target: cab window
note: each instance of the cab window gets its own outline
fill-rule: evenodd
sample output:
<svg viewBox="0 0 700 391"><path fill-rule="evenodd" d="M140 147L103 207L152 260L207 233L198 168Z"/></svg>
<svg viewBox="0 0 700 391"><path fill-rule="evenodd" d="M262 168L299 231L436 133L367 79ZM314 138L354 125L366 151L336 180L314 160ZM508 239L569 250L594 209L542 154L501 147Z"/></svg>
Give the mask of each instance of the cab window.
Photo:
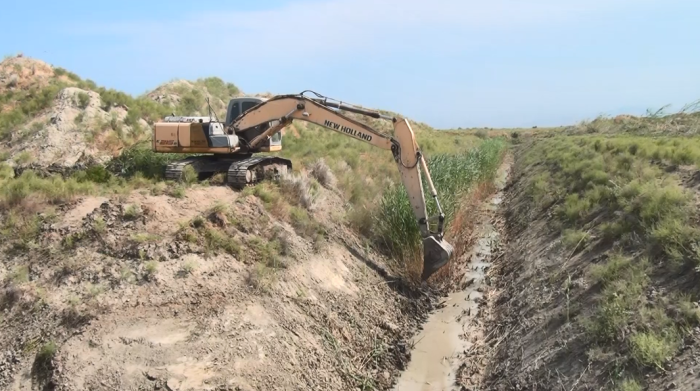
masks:
<svg viewBox="0 0 700 391"><path fill-rule="evenodd" d="M242 113L257 105L258 103L259 102L251 101L246 101L242 103L242 109L240 113Z"/></svg>

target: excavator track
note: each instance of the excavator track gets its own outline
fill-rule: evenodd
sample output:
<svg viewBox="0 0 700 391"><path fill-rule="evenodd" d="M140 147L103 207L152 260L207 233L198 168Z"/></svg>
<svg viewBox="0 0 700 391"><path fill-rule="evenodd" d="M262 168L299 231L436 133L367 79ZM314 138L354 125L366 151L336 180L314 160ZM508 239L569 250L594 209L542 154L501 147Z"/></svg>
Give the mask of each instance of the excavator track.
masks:
<svg viewBox="0 0 700 391"><path fill-rule="evenodd" d="M263 180L267 175L278 176L284 174L292 169L292 164L290 160L271 156L257 156L237 161L231 164L228 170L227 177L227 183L235 188L242 188L253 185Z"/></svg>
<svg viewBox="0 0 700 391"><path fill-rule="evenodd" d="M229 158L219 158L212 156L193 156L185 159L170 163L166 166L165 173L165 178L168 180L178 181L183 179L184 170L187 166L191 166L198 175L207 174L212 174L220 172L226 172L231 164L237 160Z"/></svg>
<svg viewBox="0 0 700 391"><path fill-rule="evenodd" d="M272 156L255 156L245 155L233 157L209 156L195 156L167 164L165 171L165 178L168 180L179 181L184 178L184 171L187 166L193 167L198 176L205 175L212 175L218 173L227 173L226 183L238 189L258 183L264 179L268 173L274 176L281 175L291 170L292 164L290 160Z"/></svg>

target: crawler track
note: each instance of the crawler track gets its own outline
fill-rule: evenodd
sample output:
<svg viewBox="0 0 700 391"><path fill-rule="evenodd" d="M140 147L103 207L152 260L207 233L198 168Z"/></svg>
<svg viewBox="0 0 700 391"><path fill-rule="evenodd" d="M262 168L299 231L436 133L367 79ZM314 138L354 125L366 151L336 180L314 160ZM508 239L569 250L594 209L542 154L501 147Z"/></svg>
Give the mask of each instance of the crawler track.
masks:
<svg viewBox="0 0 700 391"><path fill-rule="evenodd" d="M207 156L195 156L167 164L165 172L165 176L167 180L181 181L183 178L184 171L187 166L192 166L199 177L212 175L218 173L226 173L226 183L235 188L243 188L247 186L253 185L261 181L269 174L276 176L284 174L292 169L292 164L290 160L272 156L259 156L244 155L233 157Z"/></svg>

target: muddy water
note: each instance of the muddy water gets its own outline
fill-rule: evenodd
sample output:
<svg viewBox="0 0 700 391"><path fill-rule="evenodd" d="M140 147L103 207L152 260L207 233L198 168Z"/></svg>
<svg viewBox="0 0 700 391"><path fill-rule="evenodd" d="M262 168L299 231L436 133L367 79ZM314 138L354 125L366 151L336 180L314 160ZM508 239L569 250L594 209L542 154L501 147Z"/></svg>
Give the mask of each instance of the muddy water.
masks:
<svg viewBox="0 0 700 391"><path fill-rule="evenodd" d="M492 250L498 245L499 233L488 220L489 215L500 207L503 196L502 192L510 167L507 162L500 170L496 182L498 192L481 207L487 213L478 213L486 218L477 225L479 238L475 245L461 261L467 263L467 270L463 281L472 281L466 289L452 293L446 299L443 306L431 314L420 333L414 337L409 365L398 380L394 391L428 391L439 390L443 391L460 389L455 384L457 371L462 362L461 355L471 347L471 342L467 338L471 335L470 329L477 312L477 301L482 297L481 290L486 272L490 266Z"/></svg>

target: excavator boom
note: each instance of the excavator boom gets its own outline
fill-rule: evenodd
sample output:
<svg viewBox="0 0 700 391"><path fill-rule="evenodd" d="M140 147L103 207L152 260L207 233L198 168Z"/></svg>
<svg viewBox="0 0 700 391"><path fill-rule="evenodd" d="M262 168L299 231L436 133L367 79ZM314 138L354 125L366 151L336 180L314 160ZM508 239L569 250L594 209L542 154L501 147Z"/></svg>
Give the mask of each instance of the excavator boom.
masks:
<svg viewBox="0 0 700 391"><path fill-rule="evenodd" d="M414 132L406 119L387 116L374 111L334 102L318 94L316 98L309 98L302 93L294 95L278 95L258 104L241 114L227 126L227 134L240 134L250 129L266 124L277 121L277 125L270 127L248 142L248 148L254 148L259 143L280 131L294 120L306 121L373 145L379 148L391 151L396 162L423 240L424 252L424 261L422 279L425 280L446 264L452 255L453 247L443 239L444 214L438 201L437 194L424 158L417 145ZM342 114L334 109L346 110L374 118L383 118L391 121L394 129L394 135L384 134L363 123ZM438 223L436 232L431 231L428 222L433 219L428 217L421 174L424 173L432 196L436 203L438 211Z"/></svg>

